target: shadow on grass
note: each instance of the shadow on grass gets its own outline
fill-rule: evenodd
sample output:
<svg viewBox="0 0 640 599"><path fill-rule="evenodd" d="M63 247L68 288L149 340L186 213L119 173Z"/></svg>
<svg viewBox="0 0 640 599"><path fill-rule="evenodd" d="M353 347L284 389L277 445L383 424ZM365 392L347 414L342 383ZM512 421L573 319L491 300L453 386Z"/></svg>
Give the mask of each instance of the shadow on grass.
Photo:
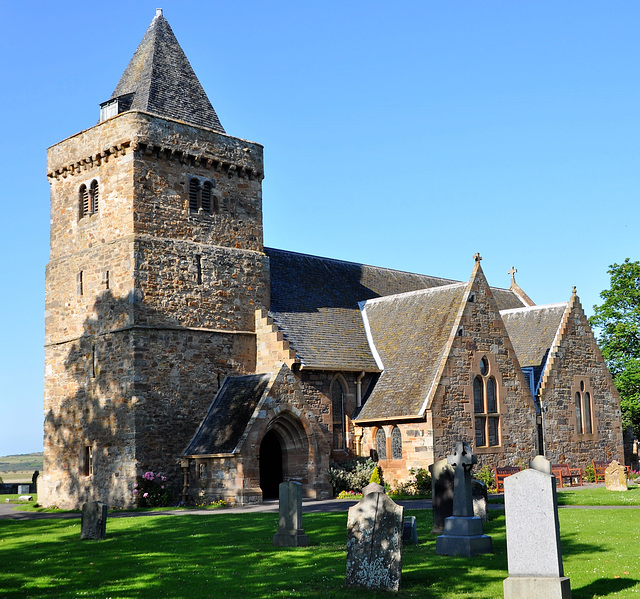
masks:
<svg viewBox="0 0 640 599"><path fill-rule="evenodd" d="M80 520L0 521L0 598L57 596L64 599L86 594L94 597L202 597L242 598L301 597L313 599L361 598L362 590L344 588L346 557L346 513L305 514L303 524L311 542L309 548L275 548L271 540L278 527L278 513L152 516L108 519L106 540L100 541L80 541ZM482 598L502 597L502 582L507 573L504 513L494 513L484 531L493 537L494 553L471 558L435 555L436 536L431 535L432 515L431 510L406 510L404 514L417 516L419 544L404 546L402 589L394 596L436 598L460 596ZM635 585L635 581L627 579L599 579L575 590L575 598L601 595ZM598 545L582 542L578 532L563 538L563 550L568 554L603 551ZM386 592L366 592L369 598L390 597Z"/></svg>
<svg viewBox="0 0 640 599"><path fill-rule="evenodd" d="M580 588L572 589L572 597L575 599L591 599L594 597L603 597L609 595L615 595L638 584L638 580L623 578L614 579L604 578L600 578Z"/></svg>

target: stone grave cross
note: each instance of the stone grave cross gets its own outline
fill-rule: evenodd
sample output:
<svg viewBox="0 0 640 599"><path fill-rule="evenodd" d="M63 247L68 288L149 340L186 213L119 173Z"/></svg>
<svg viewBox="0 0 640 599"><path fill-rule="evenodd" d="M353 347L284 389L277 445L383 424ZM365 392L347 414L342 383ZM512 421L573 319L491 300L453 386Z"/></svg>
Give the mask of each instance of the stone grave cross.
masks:
<svg viewBox="0 0 640 599"><path fill-rule="evenodd" d="M473 501L471 485L471 470L478 460L468 444L462 441L457 441L452 454L447 457L447 462L454 468L454 487L453 516L459 516L468 517L473 516Z"/></svg>

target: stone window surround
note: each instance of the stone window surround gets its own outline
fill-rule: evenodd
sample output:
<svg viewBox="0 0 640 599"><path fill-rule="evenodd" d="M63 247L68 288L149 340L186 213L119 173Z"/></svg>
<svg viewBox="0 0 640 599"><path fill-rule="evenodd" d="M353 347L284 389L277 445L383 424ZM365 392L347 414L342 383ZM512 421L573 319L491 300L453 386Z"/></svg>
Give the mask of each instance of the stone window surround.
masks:
<svg viewBox="0 0 640 599"><path fill-rule="evenodd" d="M215 193L217 186L215 179L192 174L188 174L186 188L186 213L191 216L197 216L202 215L211 216L219 213L220 207L220 199L219 194ZM202 204L202 191L206 183L210 183L210 206L209 210L203 209ZM198 209L194 211L191 206L191 191L192 181L198 181L197 197Z"/></svg>
<svg viewBox="0 0 640 599"><path fill-rule="evenodd" d="M81 471L84 477L92 477L94 473L95 461L95 449L91 443L86 440L82 449L81 460Z"/></svg>
<svg viewBox="0 0 640 599"><path fill-rule="evenodd" d="M572 441L598 441L598 431L594 400L594 393L590 377L579 375L574 375L570 392L569 411L570 422L573 430ZM592 433L579 433L577 427L575 405L575 397L576 393L580 393L583 398L585 393L589 393L591 406ZM580 386L580 382L584 382L584 390L582 391ZM584 410L582 407L583 418L584 423Z"/></svg>
<svg viewBox="0 0 640 599"><path fill-rule="evenodd" d="M103 195L100 183L100 179L97 175L80 183L78 187L78 222L91 222L92 219L97 218L100 212L99 209L100 197ZM83 188L88 195L88 203L87 210L85 212ZM97 193L94 199L93 192L94 188Z"/></svg>
<svg viewBox="0 0 640 599"><path fill-rule="evenodd" d="M329 397L331 408L331 412L332 434L336 420L334 410L334 399L333 394L335 385L339 385L342 392L342 416L341 420L342 426L342 438L343 440L342 447L333 447L334 450L344 450L349 448L349 438L347 422L347 412L346 407L348 392L348 384L344 376L338 373L332 378L329 388ZM333 434L331 439L335 439L335 434Z"/></svg>
<svg viewBox="0 0 640 599"><path fill-rule="evenodd" d="M391 462L392 461L399 461L404 459L404 455L399 458L393 457L393 442L392 444L393 431L397 429L402 436L401 428L396 424L391 425L383 425L372 427L372 435L371 437L372 445L378 454L379 461ZM378 432L381 431L385 436L385 445L386 457L382 458L378 449Z"/></svg>
<svg viewBox="0 0 640 599"><path fill-rule="evenodd" d="M497 363L495 354L488 351L475 351L472 360L472 364L469 383L465 388L465 395L469 400L469 408L471 415L471 425L467 433L470 439L473 439L473 444L474 452L480 455L487 454L504 453L503 436L502 428L504 411L502 398L506 397L506 389L503 384L499 368ZM499 441L498 445L478 447L475 446L475 418L473 388L473 382L478 375L485 380L492 376L496 383L496 387L497 413L499 417L498 431ZM481 363L483 356L488 360L489 368L486 376L481 376Z"/></svg>

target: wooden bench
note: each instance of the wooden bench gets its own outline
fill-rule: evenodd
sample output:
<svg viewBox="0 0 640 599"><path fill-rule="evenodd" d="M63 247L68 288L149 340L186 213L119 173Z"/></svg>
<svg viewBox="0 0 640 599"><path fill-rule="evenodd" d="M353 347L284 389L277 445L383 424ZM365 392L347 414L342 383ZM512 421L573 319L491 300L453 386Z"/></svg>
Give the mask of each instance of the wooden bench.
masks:
<svg viewBox="0 0 640 599"><path fill-rule="evenodd" d="M605 473L606 469L610 464L610 462L602 461L597 461L592 459L592 463L595 475L595 479L594 482L605 482ZM628 478L630 469L629 466L624 466Z"/></svg>
<svg viewBox="0 0 640 599"><path fill-rule="evenodd" d="M552 464L552 473L556 478L556 485L562 488L565 484L566 480L569 486L579 485L582 486L583 482L582 472L580 468L571 468L568 464L565 463L561 464Z"/></svg>
<svg viewBox="0 0 640 599"><path fill-rule="evenodd" d="M511 475L521 471L521 467L508 466L504 467L498 467L494 468L496 485L497 492L504 492L504 488L503 483L505 478Z"/></svg>

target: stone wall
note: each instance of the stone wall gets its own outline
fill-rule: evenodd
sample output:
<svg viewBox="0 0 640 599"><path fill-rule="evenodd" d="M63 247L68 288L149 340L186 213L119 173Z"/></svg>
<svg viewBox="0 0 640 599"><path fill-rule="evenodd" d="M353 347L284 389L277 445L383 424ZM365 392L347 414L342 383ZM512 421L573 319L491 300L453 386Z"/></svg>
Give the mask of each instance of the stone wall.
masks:
<svg viewBox="0 0 640 599"><path fill-rule="evenodd" d="M553 462L567 462L573 467L585 468L594 460L610 461L614 459L624 460L620 399L577 296L574 293L565 312L559 334L549 356L540 392L543 415L543 425L545 444L545 457ZM591 434L579 433L577 428L575 404L575 393L580 391L580 382L585 384L585 391L590 393L593 406L593 430Z"/></svg>
<svg viewBox="0 0 640 599"><path fill-rule="evenodd" d="M114 505L130 505L135 478L147 470L162 471L178 489L181 483L178 459L210 405L223 376L255 372L255 310L269 304L268 262L262 251L262 146L226 135L138 112L125 112L52 146L48 152L48 174L51 185L51 257L46 276L45 469L48 502L72 507L87 499L100 499ZM189 182L192 177L213 184L212 210L192 212L189 202ZM95 180L99 183L98 212L82 215L80 187ZM94 448L94 474L85 477L82 463L88 445Z"/></svg>
<svg viewBox="0 0 640 599"><path fill-rule="evenodd" d="M487 465L491 467L528 462L536 455L536 412L534 403L501 318L490 288L478 263L471 278L458 328L453 332L454 336L434 401L430 407L433 414L434 460L439 460L449 455L458 440L467 441L478 456L478 468ZM480 372L480 364L483 357L487 359L489 366L488 376L493 376L497 384L498 406L500 417L499 445L492 447L476 447L474 420L473 381Z"/></svg>

